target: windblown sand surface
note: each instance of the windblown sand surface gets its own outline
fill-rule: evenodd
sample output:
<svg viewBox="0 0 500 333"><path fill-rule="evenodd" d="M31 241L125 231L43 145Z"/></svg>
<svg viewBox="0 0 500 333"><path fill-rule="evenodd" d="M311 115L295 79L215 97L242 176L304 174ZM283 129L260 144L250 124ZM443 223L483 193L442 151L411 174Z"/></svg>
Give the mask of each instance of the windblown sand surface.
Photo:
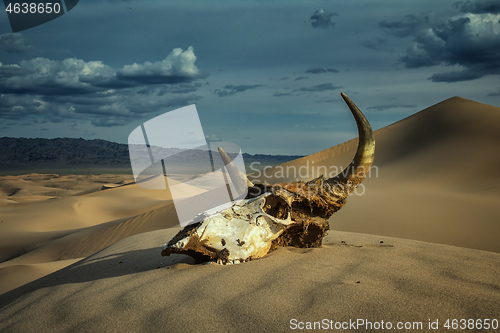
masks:
<svg viewBox="0 0 500 333"><path fill-rule="evenodd" d="M342 232L332 232L326 237L322 248L308 249L282 248L261 259L238 265L223 266L215 264L194 265L191 258L181 255L159 257L160 245L178 231L170 229L145 233L127 238L98 253L64 269L0 296L0 332L68 331L83 332L275 332L290 331L290 319L305 322L324 321L343 322L360 319L381 323L391 322L394 328L400 322L422 323L422 332L429 332L428 322L439 320L440 331L447 331L442 327L448 318L497 319L500 312L500 254L496 253L400 239ZM357 331L369 331L361 325Z"/></svg>
<svg viewBox="0 0 500 333"><path fill-rule="evenodd" d="M0 183L5 193L9 193L9 189L16 188L15 193L4 197L7 202L0 207L0 261L0 293L4 292L52 272L100 250L128 236L147 231L165 228L178 225L176 214L168 191L144 189L134 184L132 176L74 176L29 175L22 177L2 177ZM53 181L50 187L44 187L44 182ZM54 197L61 194L67 196ZM19 195L26 192L25 196Z"/></svg>
<svg viewBox="0 0 500 333"><path fill-rule="evenodd" d="M0 295L0 332L79 330L90 331L282 331L290 329L290 318L305 321L364 319L375 321L422 321L425 329L429 319L443 323L445 318L500 319L500 253L500 219L500 153L500 108L455 97L376 132L375 168L358 192L330 220L331 230L323 248L307 250L288 248L275 251L267 258L233 266L197 265L187 256L160 257L160 248L178 229L177 215L168 191L144 189L133 183L133 176L124 175L74 176L42 175L0 176ZM260 181L282 182L300 178L306 181L326 171L331 177L351 160L356 148L356 139L321 152L282 165L266 172L271 178L259 176ZM196 194L203 200L204 190L185 186L185 195ZM394 238L388 236L461 246L456 247Z"/></svg>

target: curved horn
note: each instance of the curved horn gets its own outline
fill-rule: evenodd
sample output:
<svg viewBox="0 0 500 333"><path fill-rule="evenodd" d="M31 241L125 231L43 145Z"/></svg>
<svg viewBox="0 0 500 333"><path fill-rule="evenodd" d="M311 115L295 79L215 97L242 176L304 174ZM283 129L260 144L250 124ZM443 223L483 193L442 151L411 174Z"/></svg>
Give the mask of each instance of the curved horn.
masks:
<svg viewBox="0 0 500 333"><path fill-rule="evenodd" d="M238 168L231 159L221 147L218 147L218 151L223 161L225 166L226 166L230 177L233 182L239 182L240 179L246 179L247 188L248 187L253 187L254 185Z"/></svg>
<svg viewBox="0 0 500 333"><path fill-rule="evenodd" d="M355 104L343 93L340 94L348 106L356 121L359 135L359 141L355 157L346 169L336 176L327 180L326 183L333 184L342 184L348 196L365 178L373 162L375 149L375 141L372 129L367 119Z"/></svg>

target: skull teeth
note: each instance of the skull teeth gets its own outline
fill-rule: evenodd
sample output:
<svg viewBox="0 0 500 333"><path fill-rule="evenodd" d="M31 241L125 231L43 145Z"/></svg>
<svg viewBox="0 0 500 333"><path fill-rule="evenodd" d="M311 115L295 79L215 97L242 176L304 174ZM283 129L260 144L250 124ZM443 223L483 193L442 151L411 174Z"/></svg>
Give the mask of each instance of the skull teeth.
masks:
<svg viewBox="0 0 500 333"><path fill-rule="evenodd" d="M229 259L225 260L225 261L219 258L218 260L217 258L217 263L221 265L232 265L242 263L244 262L244 260L236 259Z"/></svg>

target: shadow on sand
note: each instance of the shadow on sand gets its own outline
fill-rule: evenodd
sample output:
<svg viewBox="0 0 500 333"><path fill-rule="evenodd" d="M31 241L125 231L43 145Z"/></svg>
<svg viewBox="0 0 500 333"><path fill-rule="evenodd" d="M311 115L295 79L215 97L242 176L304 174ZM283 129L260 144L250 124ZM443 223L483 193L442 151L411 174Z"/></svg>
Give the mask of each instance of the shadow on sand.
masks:
<svg viewBox="0 0 500 333"><path fill-rule="evenodd" d="M133 274L149 271L175 265L181 263L192 265L197 264L194 259L186 255L174 254L168 257L161 257L161 247L154 247L156 248L143 249L114 254L104 255L98 255L105 250L100 251L93 255L60 270L0 295L0 309L26 294L44 288L60 285L81 283Z"/></svg>

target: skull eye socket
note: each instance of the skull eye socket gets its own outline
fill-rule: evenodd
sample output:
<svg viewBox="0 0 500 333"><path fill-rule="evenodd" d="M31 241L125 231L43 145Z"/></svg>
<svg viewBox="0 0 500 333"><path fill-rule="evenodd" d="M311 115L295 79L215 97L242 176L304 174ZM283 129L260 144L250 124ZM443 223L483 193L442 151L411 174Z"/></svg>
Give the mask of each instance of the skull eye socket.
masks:
<svg viewBox="0 0 500 333"><path fill-rule="evenodd" d="M290 210L289 206L285 200L280 197L276 195L270 195L266 197L265 202L263 206L263 211L267 214L279 219L283 220L287 219Z"/></svg>

